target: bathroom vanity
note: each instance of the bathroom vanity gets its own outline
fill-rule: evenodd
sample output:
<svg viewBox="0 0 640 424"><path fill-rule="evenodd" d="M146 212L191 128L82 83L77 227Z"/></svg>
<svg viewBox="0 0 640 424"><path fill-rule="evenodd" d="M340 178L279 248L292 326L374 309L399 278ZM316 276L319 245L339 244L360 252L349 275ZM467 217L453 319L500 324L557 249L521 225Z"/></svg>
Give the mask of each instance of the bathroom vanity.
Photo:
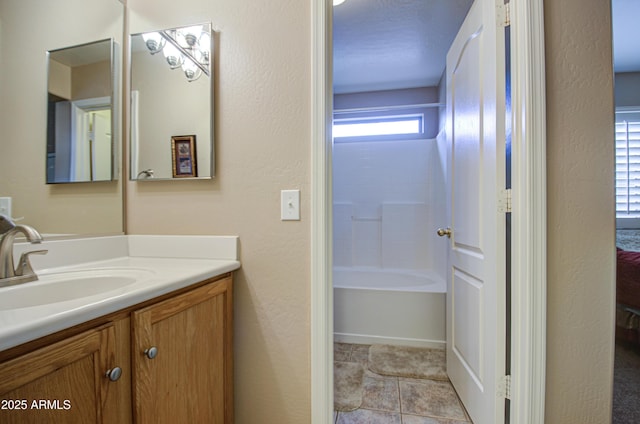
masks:
<svg viewBox="0 0 640 424"><path fill-rule="evenodd" d="M128 285L85 297L70 293L68 301L56 296L51 304L34 297L29 305L16 303L14 310L0 302L0 423L54 422L77 423L163 423L190 422L233 423L233 318L232 271L241 266L237 260L237 238L122 236L104 238L103 242L112 246L97 250L112 251L111 258L86 262L94 251L88 247L101 241L86 238L80 249L53 242L41 246L49 249L49 264L67 258L69 249L76 250L82 262L42 269L47 265L44 255L40 264L34 260L34 268L41 268L39 285L45 290L47 284L65 284L76 279L78 284L108 283L104 278L111 272L119 278L131 271L137 280ZM0 295L13 296L9 288L2 288ZM28 245L16 247L29 251ZM86 275L93 275L97 280L87 279ZM125 249L127 256L118 256Z"/></svg>

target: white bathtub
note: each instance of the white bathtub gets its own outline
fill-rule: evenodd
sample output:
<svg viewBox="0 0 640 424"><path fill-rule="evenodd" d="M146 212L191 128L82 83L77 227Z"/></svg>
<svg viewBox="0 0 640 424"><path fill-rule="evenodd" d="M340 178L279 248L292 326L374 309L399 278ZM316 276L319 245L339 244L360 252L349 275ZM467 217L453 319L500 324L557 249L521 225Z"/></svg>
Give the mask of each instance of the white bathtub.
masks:
<svg viewBox="0 0 640 424"><path fill-rule="evenodd" d="M370 344L377 343L429 347L443 347L445 342L445 316L446 286L443 279L431 273L417 273L400 270L379 270L336 267L333 271L334 309L334 338L337 342Z"/></svg>

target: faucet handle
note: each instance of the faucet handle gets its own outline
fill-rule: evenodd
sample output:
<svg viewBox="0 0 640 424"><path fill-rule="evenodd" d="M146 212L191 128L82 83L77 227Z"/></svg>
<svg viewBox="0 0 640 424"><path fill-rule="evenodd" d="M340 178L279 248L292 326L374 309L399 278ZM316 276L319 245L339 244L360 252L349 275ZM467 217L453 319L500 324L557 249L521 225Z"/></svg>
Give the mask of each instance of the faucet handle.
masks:
<svg viewBox="0 0 640 424"><path fill-rule="evenodd" d="M15 275L18 276L30 275L31 274L36 275L30 263L29 256L33 254L43 255L49 252L44 248L43 250L37 250L25 252L21 254L18 265L15 271Z"/></svg>

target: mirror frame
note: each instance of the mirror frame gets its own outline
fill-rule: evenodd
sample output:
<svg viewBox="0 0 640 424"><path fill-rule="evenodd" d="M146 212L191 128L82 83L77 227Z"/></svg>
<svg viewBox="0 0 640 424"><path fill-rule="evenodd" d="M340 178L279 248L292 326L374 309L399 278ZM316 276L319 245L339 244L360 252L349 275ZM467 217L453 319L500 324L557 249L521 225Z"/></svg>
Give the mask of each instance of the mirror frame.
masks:
<svg viewBox="0 0 640 424"><path fill-rule="evenodd" d="M128 113L129 119L128 142L129 166L129 180L138 182L143 181L177 181L210 180L214 179L216 170L215 165L215 138L214 134L215 128L214 109L215 87L214 70L215 66L215 33L213 30L211 22L190 24L129 34L128 68L129 83L128 87L129 103L129 108ZM131 116L133 112L133 98L132 94L133 90L133 37L140 36L146 33L154 32L169 31L198 25L202 26L208 31L210 36L209 73L209 94L208 98L209 110L209 137L208 141L210 148L209 156L204 156L210 160L210 171L208 176L200 176L162 177L158 178L153 175L153 169L141 169L137 163L134 163L134 155L132 154L133 144L133 135L134 129ZM148 178L138 178L142 174L146 174ZM166 151L170 154L169 150Z"/></svg>
<svg viewBox="0 0 640 424"><path fill-rule="evenodd" d="M113 37L102 39L66 47L59 48L46 51L47 98L47 132L49 127L48 118L48 107L49 85L51 54L60 51L105 42L109 42L110 66L110 95L111 101L110 105L111 117L110 128L111 126L111 161L110 178L103 180L61 181L49 181L47 177L48 171L48 153L46 153L45 160L45 182L47 185L68 184L93 183L103 183L118 180L119 167L118 164L119 159L118 156L120 139L119 132L119 116L120 112L118 108L119 103L118 92L118 71L119 67L118 58L118 44ZM45 134L45 141L48 142L48 134Z"/></svg>

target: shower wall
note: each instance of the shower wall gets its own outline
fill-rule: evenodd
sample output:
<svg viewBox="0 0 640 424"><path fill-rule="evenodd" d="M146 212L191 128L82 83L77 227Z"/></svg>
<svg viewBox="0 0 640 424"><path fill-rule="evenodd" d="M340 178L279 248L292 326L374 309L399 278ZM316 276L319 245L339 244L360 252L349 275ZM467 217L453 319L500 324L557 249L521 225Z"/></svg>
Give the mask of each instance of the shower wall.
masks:
<svg viewBox="0 0 640 424"><path fill-rule="evenodd" d="M374 141L347 143L335 143L333 152L334 246L334 265L344 267L367 267L418 270L434 270L443 275L447 246L446 241L436 236L436 228L445 225L444 176L435 139Z"/></svg>

